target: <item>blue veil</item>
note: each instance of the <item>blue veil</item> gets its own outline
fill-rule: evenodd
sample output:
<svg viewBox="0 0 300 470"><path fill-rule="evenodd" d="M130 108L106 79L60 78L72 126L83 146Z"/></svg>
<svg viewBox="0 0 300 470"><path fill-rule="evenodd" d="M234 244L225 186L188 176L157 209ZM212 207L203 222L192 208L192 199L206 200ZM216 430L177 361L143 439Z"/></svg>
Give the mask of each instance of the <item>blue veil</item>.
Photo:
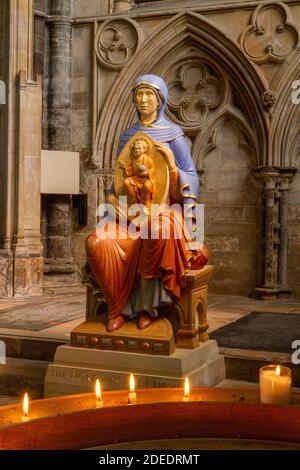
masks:
<svg viewBox="0 0 300 470"><path fill-rule="evenodd" d="M195 203L199 194L199 182L196 170L186 141L182 129L165 118L165 110L168 100L168 91L167 86L164 80L158 76L147 74L137 78L133 85L133 99L134 101L136 91L141 87L148 87L156 93L160 106L158 116L155 122L150 125L144 126L141 122L137 122L131 127L125 130L120 139L118 153L119 154L128 141L138 132L143 131L155 140L168 146L172 151L174 155L177 167L179 171L180 185L185 204Z"/></svg>

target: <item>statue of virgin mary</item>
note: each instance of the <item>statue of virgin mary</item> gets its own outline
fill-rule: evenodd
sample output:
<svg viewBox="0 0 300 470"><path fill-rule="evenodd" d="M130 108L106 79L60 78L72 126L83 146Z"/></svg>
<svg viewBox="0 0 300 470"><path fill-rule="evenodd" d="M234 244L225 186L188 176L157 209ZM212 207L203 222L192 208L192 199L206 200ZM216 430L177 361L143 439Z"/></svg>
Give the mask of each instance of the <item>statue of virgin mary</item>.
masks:
<svg viewBox="0 0 300 470"><path fill-rule="evenodd" d="M96 231L88 236L86 242L87 259L94 279L101 290L108 305L108 314L107 331L113 331L122 327L126 321L137 319L137 327L142 330L152 324L159 315L160 307L172 303L180 297L182 276L190 269L198 269L205 265L208 259L207 250L203 247L196 250L188 249L186 237L175 237L176 215L168 215L171 227L168 238L161 236L154 238L131 237L123 233L124 227L116 221L118 235L115 239L108 238L102 239L98 237ZM169 204L177 203L183 209L186 204L190 207L195 207L199 192L198 176L182 129L165 118L165 111L168 100L168 90L165 81L155 75L142 75L133 83L132 92L133 102L137 110L138 120L133 126L126 129L120 137L118 155L135 135L142 132L148 135L155 143L155 148L164 158L169 171ZM108 202L114 202L117 198L114 184L107 195ZM165 214L160 214L157 219L158 224L162 223Z"/></svg>

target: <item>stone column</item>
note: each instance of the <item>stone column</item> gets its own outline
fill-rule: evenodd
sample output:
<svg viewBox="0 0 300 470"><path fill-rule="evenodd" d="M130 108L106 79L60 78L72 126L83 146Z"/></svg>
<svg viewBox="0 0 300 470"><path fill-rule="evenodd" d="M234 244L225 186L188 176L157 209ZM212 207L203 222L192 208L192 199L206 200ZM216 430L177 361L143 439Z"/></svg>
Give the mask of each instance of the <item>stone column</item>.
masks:
<svg viewBox="0 0 300 470"><path fill-rule="evenodd" d="M71 58L72 36L71 0L52 0L50 4L51 6L51 15L48 21L49 25L50 58L49 77L48 119L49 119L48 131L49 137L49 148L55 150L70 150L71 144L71 131L70 127L71 119Z"/></svg>
<svg viewBox="0 0 300 470"><path fill-rule="evenodd" d="M11 295L12 291L12 273L11 244L12 236L11 229L8 224L8 217L7 213L9 201L7 190L9 177L8 158L8 137L7 133L8 117L8 111L7 98L5 95L5 104L0 103L0 137L1 141L0 150L0 236L0 296L4 296ZM3 86L7 89L8 79L9 81L8 66L9 55L7 52L8 48L9 34L8 28L9 20L9 1L0 2L0 79L4 82Z"/></svg>
<svg viewBox="0 0 300 470"><path fill-rule="evenodd" d="M42 293L42 250L40 230L40 163L41 141L42 101L41 79L33 75L33 1L11 0L1 2L1 6L5 8L6 34L7 40L4 54L6 74L5 80L7 85L7 104L3 110L3 126L1 130L1 163L5 169L2 175L1 188L1 235L0 258L0 295L9 296L38 295Z"/></svg>
<svg viewBox="0 0 300 470"><path fill-rule="evenodd" d="M280 196L280 238L279 261L279 278L278 278L280 289L282 293L290 294L292 291L288 288L287 283L287 262L288 240L288 192L290 184L292 181L297 170L296 168L281 168L280 170L281 174L280 189L281 198Z"/></svg>
<svg viewBox="0 0 300 470"><path fill-rule="evenodd" d="M52 0L50 4L49 31L50 55L48 99L48 149L53 150L72 150L71 135L71 77L72 17L71 0ZM73 284L75 278L69 275L75 272L75 264L72 249L72 218L71 199L69 195L49 195L43 198L43 204L46 208L47 216L47 224L46 247L44 245L44 254L45 258L44 273L66 275L53 278L49 284L49 278L45 280L48 287L52 283L60 285L60 283Z"/></svg>
<svg viewBox="0 0 300 470"><path fill-rule="evenodd" d="M254 172L255 176L262 186L261 210L263 211L262 224L263 239L261 244L261 248L263 252L262 271L262 285L254 289L254 294L267 299L279 293L278 278L278 256L280 240L279 237L279 230L280 226L279 219L279 201L280 195L279 191L280 177L280 173L276 168L268 167L259 167Z"/></svg>
<svg viewBox="0 0 300 470"><path fill-rule="evenodd" d="M1 219L0 228L0 247L4 249L6 236L5 229L6 208L5 205L5 188L7 180L7 170L5 150L4 147L7 140L6 131L7 119L8 115L7 110L6 96L4 96L0 103L0 137L2 144L0 147L0 221ZM8 78L8 54L6 53L8 46L8 19L9 15L8 8L8 1L4 2L0 2L0 79L2 83L1 85L6 93ZM0 269L1 271L3 261L0 260ZM0 296L2 290L0 284Z"/></svg>
<svg viewBox="0 0 300 470"><path fill-rule="evenodd" d="M35 10L34 11L35 18L34 23L34 72L44 76L44 68L45 46L45 33L46 11L46 0L35 0L34 5Z"/></svg>
<svg viewBox="0 0 300 470"><path fill-rule="evenodd" d="M261 245L263 256L261 285L254 289L254 294L264 299L271 299L275 296L281 296L292 293L286 284L287 274L287 254L288 234L287 230L288 218L288 189L293 177L297 170L294 168L272 167L259 167L254 172L255 176L262 186L262 198L261 203L262 219L262 225L261 230L263 237Z"/></svg>

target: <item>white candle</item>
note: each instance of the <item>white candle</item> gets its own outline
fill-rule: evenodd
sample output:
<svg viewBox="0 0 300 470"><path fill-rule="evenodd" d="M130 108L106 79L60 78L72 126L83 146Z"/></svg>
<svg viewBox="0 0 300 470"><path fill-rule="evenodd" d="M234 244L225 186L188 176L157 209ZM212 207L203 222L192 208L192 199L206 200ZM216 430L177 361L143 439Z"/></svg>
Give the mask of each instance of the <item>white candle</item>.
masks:
<svg viewBox="0 0 300 470"><path fill-rule="evenodd" d="M260 369L260 401L265 404L284 405L289 404L291 400L291 369L283 366L268 365Z"/></svg>
<svg viewBox="0 0 300 470"><path fill-rule="evenodd" d="M23 416L21 418L22 422L26 422L29 421L28 413L29 409L29 402L28 395L26 392L23 401Z"/></svg>
<svg viewBox="0 0 300 470"><path fill-rule="evenodd" d="M190 389L189 380L187 376L185 380L184 391L184 395L183 400L184 402L188 402L189 401Z"/></svg>
<svg viewBox="0 0 300 470"><path fill-rule="evenodd" d="M136 404L137 400L135 389L135 382L133 374L131 374L130 377L130 392L128 398L128 403L131 404Z"/></svg>
<svg viewBox="0 0 300 470"><path fill-rule="evenodd" d="M103 402L101 392L101 387L99 379L97 379L96 382L95 390L96 396L96 408L101 408L103 406Z"/></svg>

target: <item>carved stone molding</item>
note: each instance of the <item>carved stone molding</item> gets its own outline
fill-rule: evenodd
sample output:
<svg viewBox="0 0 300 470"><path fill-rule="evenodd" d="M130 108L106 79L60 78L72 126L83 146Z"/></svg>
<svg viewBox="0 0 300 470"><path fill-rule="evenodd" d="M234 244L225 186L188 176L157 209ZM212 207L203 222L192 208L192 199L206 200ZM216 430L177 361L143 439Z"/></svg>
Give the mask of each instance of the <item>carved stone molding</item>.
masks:
<svg viewBox="0 0 300 470"><path fill-rule="evenodd" d="M95 53L100 64L110 69L117 70L121 69L133 56L137 50L142 40L142 32L138 24L134 21L128 18L117 18L112 20L108 20L101 24L98 28L95 39Z"/></svg>
<svg viewBox="0 0 300 470"><path fill-rule="evenodd" d="M248 58L259 64L262 64L270 61L272 62L279 63L287 59L292 52L298 47L299 39L299 34L296 25L292 22L292 18L290 10L288 6L282 3L272 3L265 5L259 5L255 10L252 15L250 24L241 35L239 41L241 46Z"/></svg>
<svg viewBox="0 0 300 470"><path fill-rule="evenodd" d="M96 184L97 188L96 193L96 199L97 207L99 207L99 205L104 203L106 199L106 193L111 187L113 183L114 179L114 173L112 169L105 169L107 170L102 170L97 174L96 179L97 183Z"/></svg>
<svg viewBox="0 0 300 470"><path fill-rule="evenodd" d="M260 152L252 129L246 118L238 109L228 106L213 120L213 121L199 132L194 141L192 151L196 157L195 162L197 170L202 168L203 164L203 160L207 154L216 148L219 134L224 124L229 121L232 121L239 131L239 145L250 155L253 166L259 165L259 158Z"/></svg>
<svg viewBox="0 0 300 470"><path fill-rule="evenodd" d="M286 191L289 190L290 185L292 182L297 171L297 169L295 168L289 168L286 173L281 174L280 186L280 190L282 191Z"/></svg>
<svg viewBox="0 0 300 470"><path fill-rule="evenodd" d="M268 115L271 115L272 113L273 107L275 106L277 99L275 94L270 90L266 90L266 91L262 93L261 97L262 103Z"/></svg>
<svg viewBox="0 0 300 470"><path fill-rule="evenodd" d="M119 13L130 10L130 9L134 8L135 4L134 0L114 0L113 5L113 13Z"/></svg>
<svg viewBox="0 0 300 470"><path fill-rule="evenodd" d="M225 80L222 76L206 64L198 57L188 57L174 64L171 69L167 71L169 95L168 113L173 120L184 127L199 127L211 117L223 104L226 91Z"/></svg>
<svg viewBox="0 0 300 470"><path fill-rule="evenodd" d="M270 168L268 167L264 168L260 167L259 169L254 169L254 174L257 180L262 186L264 189L269 190L274 190L279 186L280 180L280 174L278 170L274 168Z"/></svg>

